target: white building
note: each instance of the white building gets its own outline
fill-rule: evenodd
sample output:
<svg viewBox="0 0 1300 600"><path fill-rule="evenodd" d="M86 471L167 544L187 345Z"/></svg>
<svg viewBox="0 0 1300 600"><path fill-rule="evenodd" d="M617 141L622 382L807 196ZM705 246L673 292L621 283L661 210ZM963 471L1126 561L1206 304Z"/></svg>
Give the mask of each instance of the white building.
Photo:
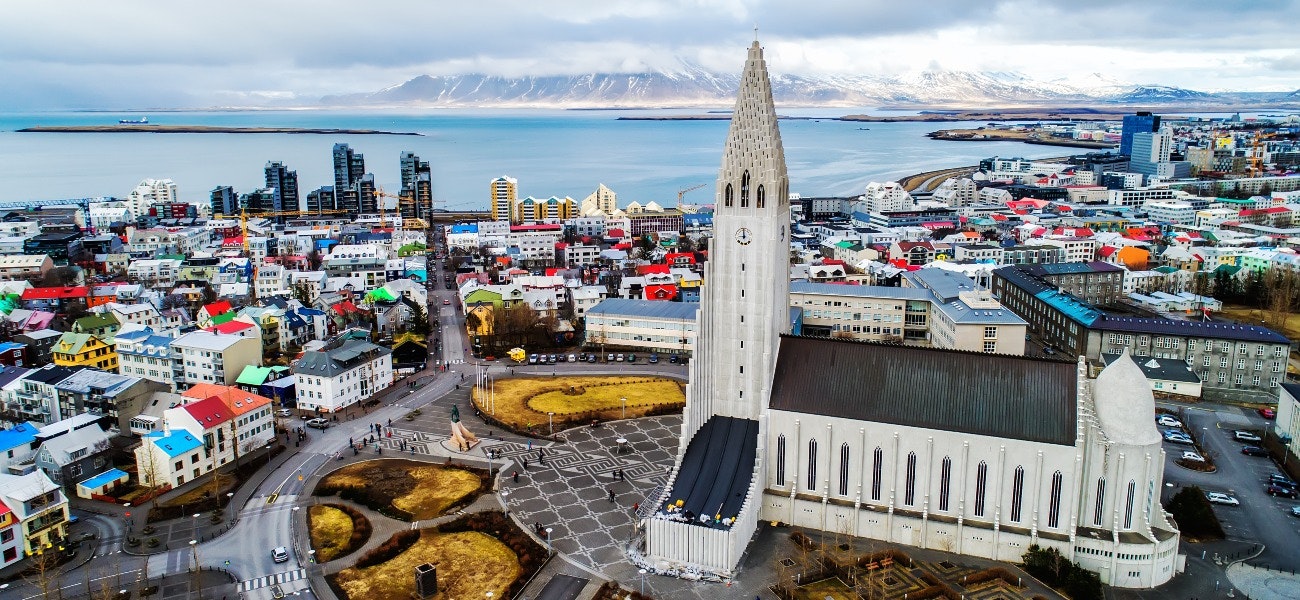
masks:
<svg viewBox="0 0 1300 600"><path fill-rule="evenodd" d="M40 469L24 475L0 474L0 503L7 506L13 516L19 523L19 537L23 547L19 555L41 553L50 550L56 542L67 539L67 527L69 516L67 499L60 488ZM9 540L0 539L0 544L8 544Z"/></svg>
<svg viewBox="0 0 1300 600"><path fill-rule="evenodd" d="M689 356L694 353L696 337L696 316L699 310L699 303L640 300L621 298L607 298L585 311L586 324L584 345L590 349L605 351L621 351L632 350Z"/></svg>
<svg viewBox="0 0 1300 600"><path fill-rule="evenodd" d="M909 210L915 207L914 199L903 187L896 182L871 182L866 187L864 195L859 198L859 202L855 207L855 211L867 213L879 213Z"/></svg>
<svg viewBox="0 0 1300 600"><path fill-rule="evenodd" d="M362 401L390 386L393 380L391 350L362 340L338 340L319 350L306 351L301 358L290 365L296 379L297 404L299 409L324 413L335 412Z"/></svg>
<svg viewBox="0 0 1300 600"><path fill-rule="evenodd" d="M118 373L141 378L171 386L174 377L171 344L174 341L172 337L156 334L152 328L146 327L141 329L119 332L115 337L115 347L118 357Z"/></svg>
<svg viewBox="0 0 1300 600"><path fill-rule="evenodd" d="M283 266L271 264L258 267L254 279L255 294L257 298L269 298L275 296L284 296L291 295L288 273Z"/></svg>
<svg viewBox="0 0 1300 600"><path fill-rule="evenodd" d="M128 194L126 200L126 206L131 211L132 219L148 215L149 209L155 203L179 202L176 184L170 179L145 179Z"/></svg>
<svg viewBox="0 0 1300 600"><path fill-rule="evenodd" d="M678 459L661 493L640 523L646 532L644 562L658 570L731 577L760 520L1006 561L1018 561L1031 544L1052 548L1100 575L1103 584L1148 589L1168 581L1186 562L1178 552L1179 534L1159 503L1165 458L1155 423L1155 401L1140 369L1127 356L1088 381L1086 364L1001 355L784 335L789 329L786 272L788 268L787 209L782 192L767 206L764 190L786 190L785 162L761 48L756 41L750 49L718 179L715 223L718 233L706 270L695 359L691 365Z"/></svg>
<svg viewBox="0 0 1300 600"><path fill-rule="evenodd" d="M171 344L173 391L180 391L193 384L210 383L233 385L244 368L249 365L262 366L262 347L260 339L199 330L187 333L173 340Z"/></svg>
<svg viewBox="0 0 1300 600"><path fill-rule="evenodd" d="M1193 224L1197 217L1197 212L1190 203L1167 201L1163 202L1151 201L1144 205L1150 219L1159 223L1166 223L1178 225L1188 225Z"/></svg>

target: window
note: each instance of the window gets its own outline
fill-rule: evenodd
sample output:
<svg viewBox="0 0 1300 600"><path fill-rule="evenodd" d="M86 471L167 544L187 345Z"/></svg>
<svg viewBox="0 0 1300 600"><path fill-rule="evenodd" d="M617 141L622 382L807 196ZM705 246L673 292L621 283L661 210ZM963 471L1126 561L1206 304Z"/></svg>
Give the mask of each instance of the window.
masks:
<svg viewBox="0 0 1300 600"><path fill-rule="evenodd" d="M840 458L839 489L839 495L847 495L848 491L850 452L849 444L845 443L841 445Z"/></svg>
<svg viewBox="0 0 1300 600"><path fill-rule="evenodd" d="M904 503L910 506L915 504L916 461L916 456L914 452L909 452L906 465L906 475L904 497Z"/></svg>
<svg viewBox="0 0 1300 600"><path fill-rule="evenodd" d="M984 329L984 339L996 339L997 335L997 327L989 327L985 326Z"/></svg>
<svg viewBox="0 0 1300 600"><path fill-rule="evenodd" d="M873 453L873 472L871 492L871 499L877 501L881 499L882 474L883 453L881 447L876 447Z"/></svg>
<svg viewBox="0 0 1300 600"><path fill-rule="evenodd" d="M1094 525L1101 526L1104 506L1105 484L1105 478L1099 478L1097 482L1095 503L1093 519Z"/></svg>
<svg viewBox="0 0 1300 600"><path fill-rule="evenodd" d="M1054 528L1059 527L1060 508L1063 482L1063 476L1060 471L1056 471L1052 477L1049 504L1048 527Z"/></svg>
<svg viewBox="0 0 1300 600"><path fill-rule="evenodd" d="M757 188L756 193L756 207L760 209L765 208L765 193L764 186L760 184Z"/></svg>
<svg viewBox="0 0 1300 600"><path fill-rule="evenodd" d="M724 193L724 207L733 207L733 189L730 183L726 185Z"/></svg>
<svg viewBox="0 0 1300 600"><path fill-rule="evenodd" d="M939 502L939 510L944 511L949 510L949 500L951 469L951 461L950 457L944 457L941 463Z"/></svg>
<svg viewBox="0 0 1300 600"><path fill-rule="evenodd" d="M776 485L781 486L785 486L785 469L786 439L783 434L778 436L777 442L776 469Z"/></svg>
<svg viewBox="0 0 1300 600"><path fill-rule="evenodd" d="M1130 480L1127 487L1127 496L1123 528L1128 529L1132 527L1133 508L1135 496L1135 480Z"/></svg>
<svg viewBox="0 0 1300 600"><path fill-rule="evenodd" d="M1024 470L1022 466L1017 466L1013 474L1012 493L1011 520L1014 522L1020 522L1021 518L1023 502L1024 474Z"/></svg>
<svg viewBox="0 0 1300 600"><path fill-rule="evenodd" d="M996 341L987 340L983 342L983 352L988 353L994 353L996 350Z"/></svg>
<svg viewBox="0 0 1300 600"><path fill-rule="evenodd" d="M1243 382L1244 376L1239 373L1234 376L1234 383L1238 385L1242 384Z"/></svg>
<svg viewBox="0 0 1300 600"><path fill-rule="evenodd" d="M981 461L977 467L975 494L975 516L984 516L985 512L985 497L987 477L987 465L985 461Z"/></svg>
<svg viewBox="0 0 1300 600"><path fill-rule="evenodd" d="M0 532L0 543L9 542L14 539L14 528L7 528Z"/></svg>
<svg viewBox="0 0 1300 600"><path fill-rule="evenodd" d="M806 486L808 490L816 490L817 465L817 443L815 439L811 439L808 445L808 472Z"/></svg>
<svg viewBox="0 0 1300 600"><path fill-rule="evenodd" d="M749 204L750 175L747 170L743 173L741 182L740 203L741 208L747 208Z"/></svg>

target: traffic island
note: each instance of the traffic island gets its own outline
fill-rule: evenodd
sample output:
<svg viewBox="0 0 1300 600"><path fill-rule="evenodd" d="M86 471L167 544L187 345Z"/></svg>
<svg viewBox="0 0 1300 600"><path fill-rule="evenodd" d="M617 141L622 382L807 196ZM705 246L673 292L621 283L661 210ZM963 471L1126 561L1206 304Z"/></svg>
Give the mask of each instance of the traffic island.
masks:
<svg viewBox="0 0 1300 600"><path fill-rule="evenodd" d="M308 510L307 523L311 545L317 561L323 563L345 556L364 546L371 536L371 525L368 519L358 510L347 505L331 503L311 506Z"/></svg>
<svg viewBox="0 0 1300 600"><path fill-rule="evenodd" d="M552 435L555 431L607 421L677 413L685 406L684 384L672 379L656 377L593 376L573 376L569 377L522 377L493 380L490 394L478 385L473 389L471 399L484 420L497 426L525 435Z"/></svg>
<svg viewBox="0 0 1300 600"><path fill-rule="evenodd" d="M326 578L337 598L349 600L406 600L414 596L416 568L426 563L436 566L439 597L454 598L482 597L489 591L496 598L513 598L520 592L529 579L544 566L549 554L501 512L473 513L433 528L400 531L384 543L361 556L354 565Z"/></svg>
<svg viewBox="0 0 1300 600"><path fill-rule="evenodd" d="M402 459L378 459L347 465L326 475L314 489L313 495L322 496L337 495L394 519L410 522L435 518L455 508L473 503L479 496L492 488L487 470L461 466L440 465Z"/></svg>

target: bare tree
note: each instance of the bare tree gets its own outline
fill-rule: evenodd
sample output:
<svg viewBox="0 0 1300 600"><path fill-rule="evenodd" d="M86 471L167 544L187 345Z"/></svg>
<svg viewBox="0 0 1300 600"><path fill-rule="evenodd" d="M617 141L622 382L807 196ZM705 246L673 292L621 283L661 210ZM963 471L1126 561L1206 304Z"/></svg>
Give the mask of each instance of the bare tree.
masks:
<svg viewBox="0 0 1300 600"><path fill-rule="evenodd" d="M57 553L45 548L37 548L35 553L29 554L29 565L22 576L25 581L40 591L41 600L49 600L53 592L61 598L61 591L58 587L59 575L57 568L58 564L58 558Z"/></svg>

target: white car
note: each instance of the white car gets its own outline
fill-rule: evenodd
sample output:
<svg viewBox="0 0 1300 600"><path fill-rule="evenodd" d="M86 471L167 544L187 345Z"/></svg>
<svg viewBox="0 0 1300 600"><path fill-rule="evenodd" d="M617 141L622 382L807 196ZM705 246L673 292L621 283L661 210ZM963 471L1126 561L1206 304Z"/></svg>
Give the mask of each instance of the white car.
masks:
<svg viewBox="0 0 1300 600"><path fill-rule="evenodd" d="M1204 458L1198 453L1194 451L1183 451L1182 455L1182 459L1186 461L1193 462L1206 462Z"/></svg>
<svg viewBox="0 0 1300 600"><path fill-rule="evenodd" d="M290 417L292 413L290 409L285 408L275 410L275 415L281 417Z"/></svg>
<svg viewBox="0 0 1300 600"><path fill-rule="evenodd" d="M1232 496L1223 493L1209 492L1206 495L1207 500L1212 503L1233 506L1239 506L1240 504L1239 500Z"/></svg>
<svg viewBox="0 0 1300 600"><path fill-rule="evenodd" d="M1157 424L1167 427L1180 428L1180 429L1184 426L1178 419L1171 416L1162 414L1158 416L1156 420Z"/></svg>
<svg viewBox="0 0 1300 600"><path fill-rule="evenodd" d="M1249 442L1253 443L1261 441L1261 438L1257 435L1248 431L1243 431L1239 430L1234 432L1234 440L1242 442Z"/></svg>
<svg viewBox="0 0 1300 600"><path fill-rule="evenodd" d="M281 546L273 549L272 554L273 562L278 563L287 562L289 559L289 555L286 547Z"/></svg>

